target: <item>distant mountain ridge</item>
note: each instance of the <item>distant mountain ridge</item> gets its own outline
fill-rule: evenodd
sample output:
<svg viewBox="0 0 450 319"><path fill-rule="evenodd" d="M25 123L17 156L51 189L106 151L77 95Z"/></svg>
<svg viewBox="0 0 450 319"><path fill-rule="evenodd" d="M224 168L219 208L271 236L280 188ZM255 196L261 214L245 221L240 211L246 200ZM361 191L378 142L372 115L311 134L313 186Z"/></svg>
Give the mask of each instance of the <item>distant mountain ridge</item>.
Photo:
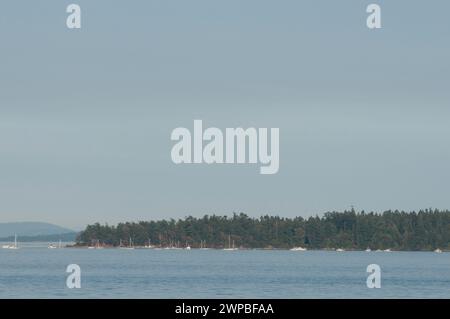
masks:
<svg viewBox="0 0 450 319"><path fill-rule="evenodd" d="M53 224L42 222L11 222L9 223L0 223L0 238L14 236L15 233L19 236L40 236L55 235L62 234L75 233L75 231L70 229L58 226Z"/></svg>

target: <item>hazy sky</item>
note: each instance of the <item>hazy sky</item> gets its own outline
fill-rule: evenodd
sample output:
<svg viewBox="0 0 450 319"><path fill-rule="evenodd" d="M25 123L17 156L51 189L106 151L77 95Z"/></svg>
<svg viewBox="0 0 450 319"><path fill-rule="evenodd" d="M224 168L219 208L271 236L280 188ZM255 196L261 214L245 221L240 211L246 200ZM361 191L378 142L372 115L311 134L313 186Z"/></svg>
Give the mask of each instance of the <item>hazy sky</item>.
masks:
<svg viewBox="0 0 450 319"><path fill-rule="evenodd" d="M449 184L450 176L450 1L349 1L248 0L132 1L38 1L4 0L0 12L0 221L45 221L79 229L88 223L183 217L187 215L224 214L242 211L254 216L268 213L286 216L309 215L354 207L366 210L440 208L450 208ZM277 175L259 175L259 165L174 165L170 157L172 129L182 126L192 129L194 119L203 119L204 126L229 127L280 127L280 169ZM366 6L373 2L381 4L383 29L373 31L366 27ZM77 2L82 8L82 30L66 29L66 5Z"/></svg>

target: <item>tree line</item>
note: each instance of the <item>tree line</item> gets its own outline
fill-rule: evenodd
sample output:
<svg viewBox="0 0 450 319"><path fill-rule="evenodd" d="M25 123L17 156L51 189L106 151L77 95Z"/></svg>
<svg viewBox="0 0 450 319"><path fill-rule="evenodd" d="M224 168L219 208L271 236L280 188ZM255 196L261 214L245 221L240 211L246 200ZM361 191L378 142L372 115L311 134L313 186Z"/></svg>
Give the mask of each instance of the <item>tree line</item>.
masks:
<svg viewBox="0 0 450 319"><path fill-rule="evenodd" d="M120 223L115 226L97 224L89 225L77 237L77 245L89 245L98 244L110 246L129 245L131 241L135 245L145 245L149 244L162 247L179 246L222 248L228 247L231 238L237 247L246 248L276 248L283 249L301 246L310 249L328 249L339 248L361 250L368 248L374 249L419 250L450 249L450 211L429 209L416 212L390 211L380 213L360 211L328 212L322 216L286 218L266 215L258 218L252 218L243 213L234 213L231 217L214 215L206 215L200 218L190 216L183 219L133 222Z"/></svg>

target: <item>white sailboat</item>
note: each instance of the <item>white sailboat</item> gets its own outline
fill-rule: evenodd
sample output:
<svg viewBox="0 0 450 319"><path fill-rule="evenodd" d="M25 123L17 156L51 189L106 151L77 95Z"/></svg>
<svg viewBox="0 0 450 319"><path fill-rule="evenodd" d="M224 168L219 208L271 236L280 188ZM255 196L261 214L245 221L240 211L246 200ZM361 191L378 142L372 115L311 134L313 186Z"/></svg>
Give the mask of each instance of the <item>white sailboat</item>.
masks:
<svg viewBox="0 0 450 319"><path fill-rule="evenodd" d="M60 239L57 247L56 245L51 243L48 245L48 249L55 249L59 248L58 249L62 248L62 242Z"/></svg>
<svg viewBox="0 0 450 319"><path fill-rule="evenodd" d="M17 234L15 234L14 244L12 245L3 245L2 248L5 249L19 249L17 242Z"/></svg>
<svg viewBox="0 0 450 319"><path fill-rule="evenodd" d="M229 235L229 243L228 248L224 248L225 251L234 251L239 249L237 248L235 248L235 244L233 239L233 243L231 247L231 235Z"/></svg>
<svg viewBox="0 0 450 319"><path fill-rule="evenodd" d="M171 250L181 250L182 248L180 246L179 240L177 243L170 241L170 245L169 246L164 248L164 249Z"/></svg>
<svg viewBox="0 0 450 319"><path fill-rule="evenodd" d="M207 248L206 243L206 241L201 240L201 242L200 249L203 250L207 250L210 248Z"/></svg>
<svg viewBox="0 0 450 319"><path fill-rule="evenodd" d="M100 244L100 240L96 240L96 242L94 246L88 246L88 249L102 249L105 248L101 245ZM61 248L60 246L59 248ZM61 246L61 243L60 244Z"/></svg>
<svg viewBox="0 0 450 319"><path fill-rule="evenodd" d="M368 248L364 251L369 252L371 252L371 250L372 249Z"/></svg>
<svg viewBox="0 0 450 319"><path fill-rule="evenodd" d="M131 236L129 239L129 243L128 246L122 246L122 242L120 239L120 243L119 248L122 249L133 250L135 249L132 241L132 240Z"/></svg>
<svg viewBox="0 0 450 319"><path fill-rule="evenodd" d="M442 250L438 248L435 250L433 251L436 253L442 253Z"/></svg>
<svg viewBox="0 0 450 319"><path fill-rule="evenodd" d="M293 251L307 251L307 249L299 246L300 247L294 247L289 250Z"/></svg>
<svg viewBox="0 0 450 319"><path fill-rule="evenodd" d="M103 249L104 248L101 244L100 246L100 241L98 240L95 248L98 249Z"/></svg>
<svg viewBox="0 0 450 319"><path fill-rule="evenodd" d="M143 247L147 249L151 249L155 248L155 247L151 245L151 241L149 237L148 241L148 245L146 245Z"/></svg>

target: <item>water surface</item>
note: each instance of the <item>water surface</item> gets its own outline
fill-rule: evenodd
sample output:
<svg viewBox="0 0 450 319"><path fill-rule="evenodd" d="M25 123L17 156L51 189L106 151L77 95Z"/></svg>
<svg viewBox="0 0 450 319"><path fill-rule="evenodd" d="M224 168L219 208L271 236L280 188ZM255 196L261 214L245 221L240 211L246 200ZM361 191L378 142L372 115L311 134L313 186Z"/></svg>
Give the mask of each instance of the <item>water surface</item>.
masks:
<svg viewBox="0 0 450 319"><path fill-rule="evenodd" d="M23 247L18 250L0 249L0 298L7 298L450 298L450 253L416 252L351 252L309 251L305 252L249 250L240 251L202 250L154 250L140 249L130 250L108 249L48 249L44 247ZM68 289L66 285L66 267L70 264L78 264L82 271L82 289ZM382 272L382 289L367 289L367 266L374 263L380 265Z"/></svg>

